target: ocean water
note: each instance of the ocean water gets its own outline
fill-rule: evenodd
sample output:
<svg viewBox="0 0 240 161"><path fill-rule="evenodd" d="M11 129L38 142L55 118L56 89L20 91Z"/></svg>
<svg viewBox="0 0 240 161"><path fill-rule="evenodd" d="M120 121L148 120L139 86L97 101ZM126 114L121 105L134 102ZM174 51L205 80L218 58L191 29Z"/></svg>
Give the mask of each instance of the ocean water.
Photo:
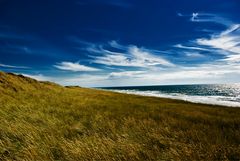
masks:
<svg viewBox="0 0 240 161"><path fill-rule="evenodd" d="M178 99L188 101L190 102L201 103L219 105L229 106L236 107L240 107L240 84L210 84L208 85L174 85L152 86L138 86L116 87L109 87L103 88L101 89L109 90L122 93L134 94L148 96L152 96L166 98Z"/></svg>

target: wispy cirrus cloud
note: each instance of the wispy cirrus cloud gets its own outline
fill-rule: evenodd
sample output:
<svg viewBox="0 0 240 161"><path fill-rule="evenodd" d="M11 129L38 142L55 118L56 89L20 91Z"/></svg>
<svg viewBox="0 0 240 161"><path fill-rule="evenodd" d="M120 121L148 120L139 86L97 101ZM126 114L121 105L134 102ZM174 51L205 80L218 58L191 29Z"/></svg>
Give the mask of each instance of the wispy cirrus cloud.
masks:
<svg viewBox="0 0 240 161"><path fill-rule="evenodd" d="M29 77L39 81L52 81L56 82L56 78L55 80L54 77L44 76L46 75L40 74L28 74L20 73L23 75L27 77Z"/></svg>
<svg viewBox="0 0 240 161"><path fill-rule="evenodd" d="M183 49L179 51L185 53L187 52L196 53L203 53L207 55L223 55L214 61L219 61L223 63L233 63L240 62L240 24L238 23L234 23L227 19L222 17L220 17L215 14L208 14L204 13L206 14L193 14L191 18L192 18L191 22L203 22L220 23L224 23L226 29L220 32L218 31L213 31L204 37L197 38L196 40L189 40L191 41L184 43L186 44L179 44L173 46L176 48L181 49ZM182 15L185 16L187 15Z"/></svg>
<svg viewBox="0 0 240 161"><path fill-rule="evenodd" d="M184 53L187 57L196 58L201 58L206 56L197 52L184 52Z"/></svg>
<svg viewBox="0 0 240 161"><path fill-rule="evenodd" d="M175 64L166 59L161 56L161 51L154 50L148 49L142 47L140 48L135 45L122 45L120 44L116 41L111 41L107 43L103 44L102 44L82 43L84 42L80 41L80 45L85 45L85 47L80 49L90 53L89 56L92 60L90 61L93 63L108 66L133 67L148 68L150 68L158 66L170 67L174 67L176 65ZM74 42L79 42L79 41L74 40L76 41Z"/></svg>
<svg viewBox="0 0 240 161"><path fill-rule="evenodd" d="M76 63L70 62L62 62L60 63L56 63L58 64L54 65L54 67L61 70L70 71L76 72L85 71L91 72L93 71L97 71L101 70L93 67L91 67L79 64L77 61Z"/></svg>
<svg viewBox="0 0 240 161"><path fill-rule="evenodd" d="M221 25L228 26L234 23L228 19L218 15L218 14L207 13L199 12L194 12L191 14L187 14L177 13L177 16L182 17L186 17L190 20L188 21L195 22L205 22L221 24Z"/></svg>
<svg viewBox="0 0 240 161"><path fill-rule="evenodd" d="M180 84L187 83L185 84L200 83L229 83L231 80L231 83L236 83L239 81L240 71L240 65L236 66L237 65L223 64L219 62L214 64L202 64L198 66L192 67L179 67L174 69L163 71L165 70L149 71L142 71L134 70L130 71L114 72L102 74L98 73L94 74L86 73L88 74L80 74L82 75L77 74L69 76L53 77L46 76L41 74L37 74L33 75L29 74L25 75L33 78L38 80L42 80L47 81L45 80L53 81L59 83L63 85L79 85L88 87L105 86L124 86L128 85L133 86L151 84L151 85L158 84Z"/></svg>
<svg viewBox="0 0 240 161"><path fill-rule="evenodd" d="M86 42L82 40L80 40L75 37L74 39L69 40L80 45L80 48L75 48L88 53L88 57L91 58L90 62L96 64L100 64L106 66L130 67L149 68L158 67L162 66L163 67L173 67L176 65L163 56L166 55L166 52L153 49L149 49L142 47L141 48L136 46L137 45L123 45L114 40L110 41L107 43L96 43Z"/></svg>
<svg viewBox="0 0 240 161"><path fill-rule="evenodd" d="M198 15L200 14L197 13L192 13L192 16L190 20L194 22L195 21L197 21L198 22L197 18L198 20Z"/></svg>
<svg viewBox="0 0 240 161"><path fill-rule="evenodd" d="M219 34L214 34L210 37L212 38L200 38L196 40L196 43L200 45L204 45L210 47L223 50L231 53L240 54L240 24L235 24L231 26L226 30L224 31Z"/></svg>
<svg viewBox="0 0 240 161"><path fill-rule="evenodd" d="M184 49L195 50L206 51L210 51L210 49L205 48L197 46L185 46L181 44L176 44L178 45L174 45L174 47Z"/></svg>
<svg viewBox="0 0 240 161"><path fill-rule="evenodd" d="M109 77L109 79L114 78L112 79L117 78L118 79L120 83L125 82L131 79L131 81L129 85L143 85L147 82L151 82L151 84L182 84L183 82L188 83L226 83L230 81L235 83L238 82L238 78L240 75L240 65L236 66L237 65L221 64L223 63L218 64L216 63L214 64L202 64L198 66L192 67L179 67L171 70L165 71L157 70L159 71L138 71L120 72L115 72L110 74L109 76L114 75L111 77Z"/></svg>
<svg viewBox="0 0 240 161"><path fill-rule="evenodd" d="M122 72L112 72L107 76L110 78L121 78L125 77L130 78L137 77L141 74L146 73L146 71L124 71Z"/></svg>
<svg viewBox="0 0 240 161"><path fill-rule="evenodd" d="M118 43L117 41L113 40L107 43L109 44L109 45L114 48L122 50L126 50L129 48L125 46Z"/></svg>
<svg viewBox="0 0 240 161"><path fill-rule="evenodd" d="M171 67L175 66L174 64L163 58L162 58L159 56L154 55L148 51L144 49L139 48L136 46L129 46L127 51L125 52L127 53L113 52L106 50L104 50L102 51L106 53L102 56L99 56L95 57L94 63L107 65L112 66L118 66L135 67L139 67L146 68L160 65L161 66Z"/></svg>
<svg viewBox="0 0 240 161"><path fill-rule="evenodd" d="M23 69L30 69L30 67L22 66L16 66L12 65L2 64L0 62L0 67L6 68L10 68Z"/></svg>
<svg viewBox="0 0 240 161"><path fill-rule="evenodd" d="M57 83L65 86L70 85L78 85L86 87L105 86L103 85L107 83L110 84L112 80L108 79L108 77L107 75L93 74L77 74L69 76L68 75L54 76L50 76L42 74L32 74L18 73L23 75L40 81L48 81L55 82Z"/></svg>
<svg viewBox="0 0 240 161"><path fill-rule="evenodd" d="M171 46L168 53L153 49L148 49L134 45L124 45L120 44L116 41L111 41L107 43L92 43L81 41L79 42L75 41L75 43L79 43L82 51L86 52L90 58L89 61L93 66L98 65L102 69L107 69L93 74L90 73L57 80L59 82L68 82L68 84L80 84L84 86L109 86L132 85L146 85L146 81L149 84L166 84L199 83L220 83L235 82L239 81L240 71L239 32L239 23L230 23L225 25L225 30L221 31L212 31L200 36L196 39L186 41ZM200 14L195 14L192 22L197 23L201 22L218 23L215 19L203 19L204 17ZM190 21L192 15L188 17ZM188 63L180 63L184 61ZM90 80L86 82L84 79ZM208 18L209 15L204 15ZM107 70L108 67L112 69Z"/></svg>

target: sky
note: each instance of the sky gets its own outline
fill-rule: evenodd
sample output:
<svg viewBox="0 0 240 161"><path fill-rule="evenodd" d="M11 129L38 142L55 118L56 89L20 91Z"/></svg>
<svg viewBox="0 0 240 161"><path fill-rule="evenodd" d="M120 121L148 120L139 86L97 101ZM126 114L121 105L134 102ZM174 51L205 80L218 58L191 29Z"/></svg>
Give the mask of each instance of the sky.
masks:
<svg viewBox="0 0 240 161"><path fill-rule="evenodd" d="M55 82L64 85L75 85L87 87L130 86L153 85L186 84L227 83L240 83L240 0L234 0L160 0L53 0L0 0L0 71L11 72L31 77L38 80Z"/></svg>

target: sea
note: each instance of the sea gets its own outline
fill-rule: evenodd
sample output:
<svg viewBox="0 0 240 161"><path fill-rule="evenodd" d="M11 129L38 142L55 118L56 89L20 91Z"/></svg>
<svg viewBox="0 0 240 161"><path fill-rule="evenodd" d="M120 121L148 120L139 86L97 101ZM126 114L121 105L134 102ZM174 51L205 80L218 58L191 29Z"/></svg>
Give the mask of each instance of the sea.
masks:
<svg viewBox="0 0 240 161"><path fill-rule="evenodd" d="M177 99L196 103L200 103L216 105L220 105L234 107L240 107L240 83L235 83L237 84L209 84L187 85L168 85L146 86L137 86L115 87L105 87L100 89L115 91L113 92L115 92L131 94L147 96L151 96L164 98Z"/></svg>

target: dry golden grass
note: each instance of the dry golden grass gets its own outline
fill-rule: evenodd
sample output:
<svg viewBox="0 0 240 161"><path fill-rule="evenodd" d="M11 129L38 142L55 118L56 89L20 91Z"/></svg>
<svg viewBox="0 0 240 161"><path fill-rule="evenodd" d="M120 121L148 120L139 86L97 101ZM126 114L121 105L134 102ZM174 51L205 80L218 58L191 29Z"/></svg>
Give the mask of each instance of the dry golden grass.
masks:
<svg viewBox="0 0 240 161"><path fill-rule="evenodd" d="M189 103L182 101L149 97L122 94L91 89L72 87L64 87L48 82L38 82L29 78L0 72L0 160L67 160L71 161L82 160L235 160L240 160L240 109Z"/></svg>

